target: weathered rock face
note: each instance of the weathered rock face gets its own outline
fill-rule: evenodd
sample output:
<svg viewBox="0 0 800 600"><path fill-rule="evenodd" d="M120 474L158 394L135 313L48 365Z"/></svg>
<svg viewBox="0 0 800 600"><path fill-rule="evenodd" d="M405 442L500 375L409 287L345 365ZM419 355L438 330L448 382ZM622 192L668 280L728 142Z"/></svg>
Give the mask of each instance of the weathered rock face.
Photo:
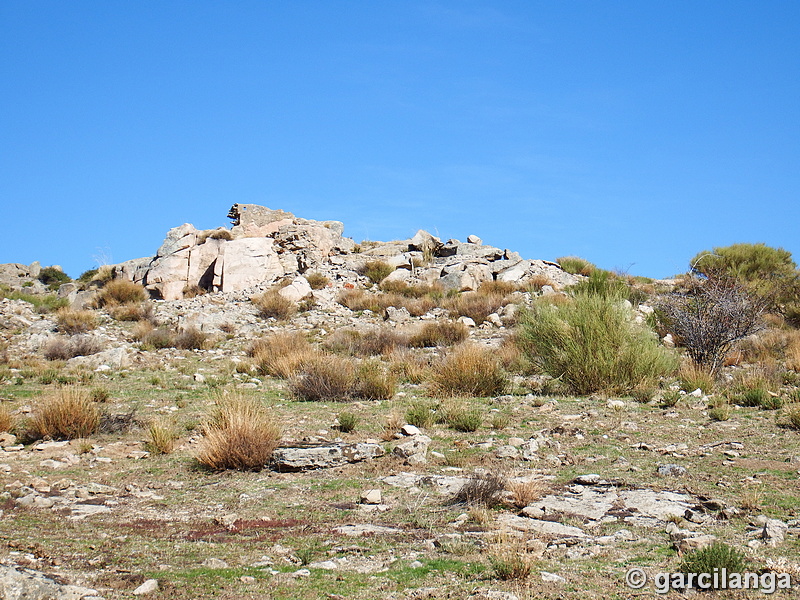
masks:
<svg viewBox="0 0 800 600"><path fill-rule="evenodd" d="M0 566L0 597L9 600L77 600L92 596L97 597L97 591L92 589L77 586L60 584L39 572L28 569L18 569L8 566Z"/></svg>
<svg viewBox="0 0 800 600"><path fill-rule="evenodd" d="M372 443L358 443L356 444L337 444L300 448L279 448L273 454L272 467L279 471L299 471L312 469L327 468L377 458L384 454L384 450L380 445Z"/></svg>

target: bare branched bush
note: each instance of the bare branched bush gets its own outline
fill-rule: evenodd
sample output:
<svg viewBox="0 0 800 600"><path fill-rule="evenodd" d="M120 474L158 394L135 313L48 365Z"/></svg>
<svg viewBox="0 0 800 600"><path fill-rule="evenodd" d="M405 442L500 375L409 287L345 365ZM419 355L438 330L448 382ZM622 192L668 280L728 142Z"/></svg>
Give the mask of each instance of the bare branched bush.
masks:
<svg viewBox="0 0 800 600"><path fill-rule="evenodd" d="M101 342L96 338L90 335L77 335L70 338L56 337L47 342L43 349L44 356L49 360L67 360L79 356L89 356L100 352L103 348Z"/></svg>
<svg viewBox="0 0 800 600"><path fill-rule="evenodd" d="M478 506L491 507L499 504L507 485L507 481L504 475L495 471L476 471L470 477L454 495L450 498L450 503L455 504L465 504L471 506Z"/></svg>
<svg viewBox="0 0 800 600"><path fill-rule="evenodd" d="M96 406L86 391L76 388L65 387L44 396L39 402L29 423L27 435L31 439L41 439L47 437L54 439L72 439L88 437L97 431L100 423L100 414Z"/></svg>
<svg viewBox="0 0 800 600"><path fill-rule="evenodd" d="M237 393L218 397L216 406L203 428L203 436L196 459L199 463L213 470L259 470L269 463L273 452L278 446L282 432L266 406L256 399Z"/></svg>
<svg viewBox="0 0 800 600"><path fill-rule="evenodd" d="M670 330L681 345L685 346L688 354L695 363L706 368L712 373L716 373L723 363L726 355L734 343L762 329L763 325L762 317L767 306L766 300L753 296L744 285L732 279L710 277L706 279L693 278L689 281L688 290L663 296L656 304L657 313L663 325Z"/></svg>

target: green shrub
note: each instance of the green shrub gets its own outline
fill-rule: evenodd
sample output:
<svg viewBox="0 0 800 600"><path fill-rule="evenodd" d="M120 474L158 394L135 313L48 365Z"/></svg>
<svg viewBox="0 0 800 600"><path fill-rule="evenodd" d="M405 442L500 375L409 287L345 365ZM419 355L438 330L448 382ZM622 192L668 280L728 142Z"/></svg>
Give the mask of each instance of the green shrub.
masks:
<svg viewBox="0 0 800 600"><path fill-rule="evenodd" d="M435 407L431 402L423 401L415 401L410 406L405 415L406 422L420 428L430 428L436 421L436 416Z"/></svg>
<svg viewBox="0 0 800 600"><path fill-rule="evenodd" d="M396 392L397 382L397 376L384 366L380 361L373 360L363 362L359 365L356 376L352 393L354 397L372 400L383 400L392 398Z"/></svg>
<svg viewBox="0 0 800 600"><path fill-rule="evenodd" d="M571 256L567 256L556 259L556 260L564 271L571 274L575 274L587 276L598 268L592 263L579 257Z"/></svg>
<svg viewBox="0 0 800 600"><path fill-rule="evenodd" d="M337 417L339 430L344 433L349 433L355 431L360 419L355 413L349 412L340 412Z"/></svg>
<svg viewBox="0 0 800 600"><path fill-rule="evenodd" d="M378 260L376 261L369 261L360 269L360 273L368 278L373 284L378 284L396 269L385 261Z"/></svg>
<svg viewBox="0 0 800 600"><path fill-rule="evenodd" d="M462 432L473 432L478 430L483 423L483 416L480 410L474 407L452 412L448 417L448 424L457 431Z"/></svg>
<svg viewBox="0 0 800 600"><path fill-rule="evenodd" d="M690 260L690 267L693 271L706 276L723 274L745 282L769 279L777 276L786 277L793 277L797 268L790 252L780 248L774 248L761 243L754 244L740 243L725 247L714 247L712 251L702 251Z"/></svg>
<svg viewBox="0 0 800 600"><path fill-rule="evenodd" d="M788 410L786 415L788 420L788 425L792 428L796 430L800 430L800 404L795 404Z"/></svg>
<svg viewBox="0 0 800 600"><path fill-rule="evenodd" d="M708 573L723 572L723 568L729 573L741 573L746 569L745 557L740 551L722 542L715 542L714 544L687 554L680 564L679 569L681 573ZM709 589L719 589L717 586ZM723 585L727 586L727 581Z"/></svg>
<svg viewBox="0 0 800 600"><path fill-rule="evenodd" d="M492 350L471 344L463 344L450 351L443 361L435 366L431 374L430 388L433 395L441 397L452 396L468 396L485 397L492 396L502 393L507 385L507 377L496 355Z"/></svg>
<svg viewBox="0 0 800 600"><path fill-rule="evenodd" d="M622 303L619 297L609 297L583 293L560 305L538 304L523 313L518 339L523 349L549 375L560 380L577 394L587 394L599 391L626 394L644 385L653 385L659 378L676 370L679 363L675 354L660 346L656 337L652 332L633 322L630 312Z"/></svg>
<svg viewBox="0 0 800 600"><path fill-rule="evenodd" d="M37 276L38 280L52 289L57 289L61 284L71 282L72 280L69 276L60 269L53 267L45 267L40 270L40 274Z"/></svg>

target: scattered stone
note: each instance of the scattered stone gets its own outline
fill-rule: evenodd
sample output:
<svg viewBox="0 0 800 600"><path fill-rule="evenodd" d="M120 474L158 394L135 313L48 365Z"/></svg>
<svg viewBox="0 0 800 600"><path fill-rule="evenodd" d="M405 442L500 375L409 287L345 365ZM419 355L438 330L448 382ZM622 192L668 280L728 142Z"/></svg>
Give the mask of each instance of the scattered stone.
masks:
<svg viewBox="0 0 800 600"><path fill-rule="evenodd" d="M356 525L347 525L334 528L335 532L352 537L357 537L372 534L392 534L402 532L399 529L388 527L369 524L360 524Z"/></svg>
<svg viewBox="0 0 800 600"><path fill-rule="evenodd" d="M408 462L419 464L425 462L425 457L432 438L422 434L409 437L406 441L400 443L393 449L393 453L397 456L404 459Z"/></svg>
<svg viewBox="0 0 800 600"><path fill-rule="evenodd" d="M0 565L0 598L7 600L86 600L92 597L98 598L97 590L83 587L58 583L41 572L23 568L4 565Z"/></svg>
<svg viewBox="0 0 800 600"><path fill-rule="evenodd" d="M548 583L566 584L566 579L556 574L544 571L540 572L542 581Z"/></svg>
<svg viewBox="0 0 800 600"><path fill-rule="evenodd" d="M215 557L210 557L202 562L201 566L212 569L229 569L229 564L225 561Z"/></svg>
<svg viewBox="0 0 800 600"><path fill-rule="evenodd" d="M400 433L406 436L412 436L416 435L421 434L420 429L415 426L410 424L406 424L401 428Z"/></svg>
<svg viewBox="0 0 800 600"><path fill-rule="evenodd" d="M361 504L375 505L379 505L382 501L382 497L381 490L377 489L371 489L361 493L360 500Z"/></svg>
<svg viewBox="0 0 800 600"><path fill-rule="evenodd" d="M159 585L157 579L149 579L143 583L132 592L135 595L145 595L153 593L159 590Z"/></svg>
<svg viewBox="0 0 800 600"><path fill-rule="evenodd" d="M332 570L336 570L340 567L337 563L331 560L327 560L329 561L314 562L307 565L309 569Z"/></svg>

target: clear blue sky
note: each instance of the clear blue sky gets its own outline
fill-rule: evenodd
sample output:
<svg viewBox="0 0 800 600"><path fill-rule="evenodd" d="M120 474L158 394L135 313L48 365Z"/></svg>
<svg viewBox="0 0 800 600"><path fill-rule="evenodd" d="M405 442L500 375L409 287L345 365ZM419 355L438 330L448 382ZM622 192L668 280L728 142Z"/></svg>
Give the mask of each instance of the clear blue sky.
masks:
<svg viewBox="0 0 800 600"><path fill-rule="evenodd" d="M685 271L689 258L702 249L739 242L763 242L788 249L800 260L800 1L499 1L331 0L236 1L2 0L0 7L0 205L3 209L0 262L61 264L72 277L96 265L96 259L116 262L153 254L169 228L188 221L203 229L229 224L225 214L233 203L258 203L309 218L342 220L353 239L408 238L419 228L462 240L470 233L534 259L578 254L606 268L659 277Z"/></svg>

